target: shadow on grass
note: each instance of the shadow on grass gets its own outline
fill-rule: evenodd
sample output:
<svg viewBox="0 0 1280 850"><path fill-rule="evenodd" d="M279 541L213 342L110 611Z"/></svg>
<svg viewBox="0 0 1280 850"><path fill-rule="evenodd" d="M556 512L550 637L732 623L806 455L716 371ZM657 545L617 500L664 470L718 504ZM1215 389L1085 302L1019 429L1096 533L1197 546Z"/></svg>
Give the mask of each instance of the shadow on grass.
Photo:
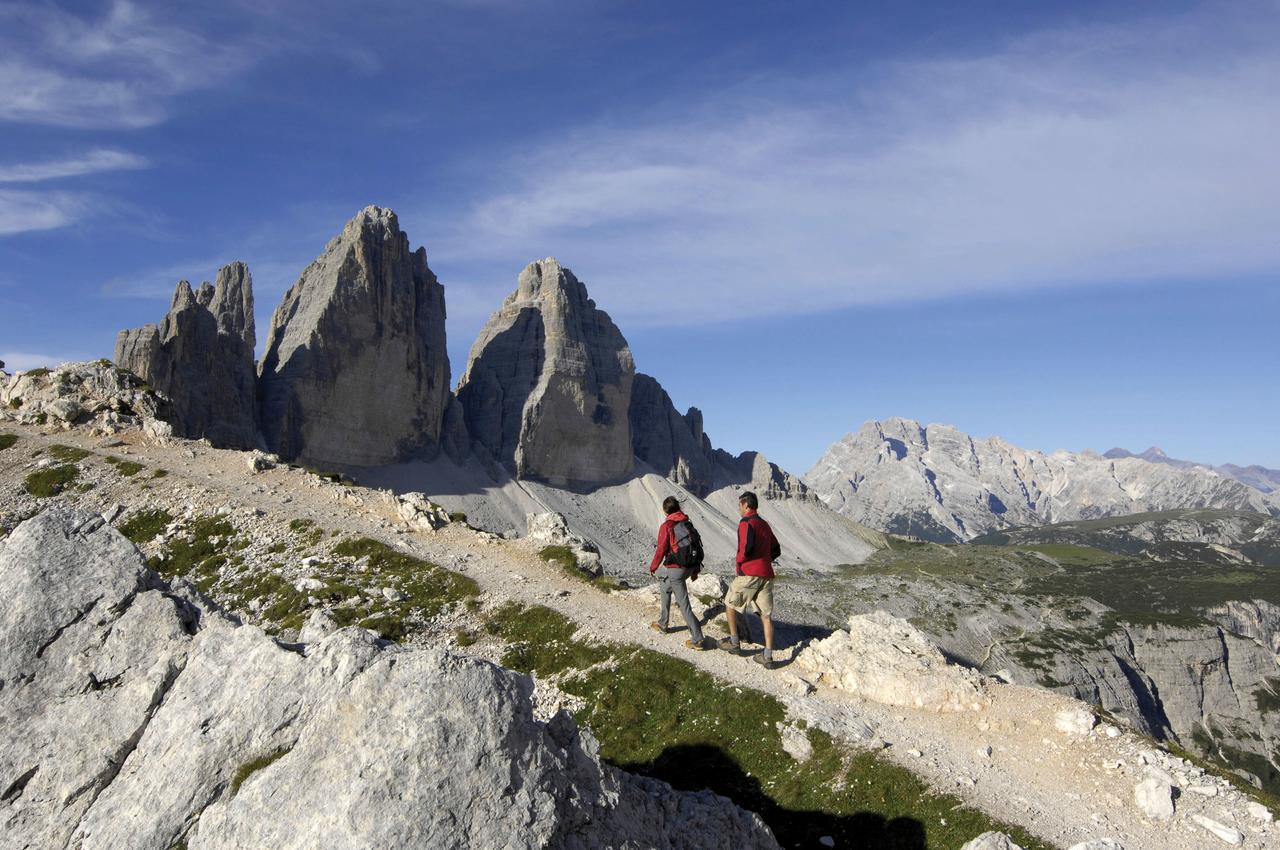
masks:
<svg viewBox="0 0 1280 850"><path fill-rule="evenodd" d="M771 829L782 847L821 847L820 839L829 835L837 848L854 848L858 850L928 850L924 825L914 818L901 817L890 820L873 812L859 812L848 815L835 815L824 812L788 809L774 801L755 778L744 772L735 760L718 747L707 745L678 745L667 748L652 762L619 765L622 769L660 779L680 790L697 791L708 789L759 815Z"/></svg>

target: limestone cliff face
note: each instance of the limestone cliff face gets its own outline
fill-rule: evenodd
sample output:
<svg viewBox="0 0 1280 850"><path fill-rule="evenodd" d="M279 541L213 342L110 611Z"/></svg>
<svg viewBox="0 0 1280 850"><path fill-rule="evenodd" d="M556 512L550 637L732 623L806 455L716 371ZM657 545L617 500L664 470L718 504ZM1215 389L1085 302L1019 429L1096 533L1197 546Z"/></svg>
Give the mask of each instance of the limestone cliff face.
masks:
<svg viewBox="0 0 1280 850"><path fill-rule="evenodd" d="M1273 648L1213 624L1179 626L1159 623L1138 625L1124 624L1102 638L1099 646L1078 645L1040 660L1029 672L1048 682L1057 682L1057 688L1131 720L1142 732L1161 739L1172 736L1186 748L1210 756L1220 754L1237 769L1249 774L1255 784L1273 789L1280 787L1280 765L1276 754L1280 739L1280 718L1266 706L1274 697L1279 670Z"/></svg>
<svg viewBox="0 0 1280 850"><path fill-rule="evenodd" d="M446 347L444 289L428 267L424 248L412 251L393 211L371 206L352 218L286 294L273 316L260 372L259 393L263 430L269 449L288 459L352 466L373 466L403 461L437 450L449 401L449 365Z"/></svg>
<svg viewBox="0 0 1280 850"><path fill-rule="evenodd" d="M217 447L252 448L260 444L256 418L252 279L245 263L233 263L219 270L215 285L203 284L196 293L185 280L178 283L170 310L160 324L119 332L115 354L115 361L172 399L172 423L178 437L206 438Z"/></svg>
<svg viewBox="0 0 1280 850"><path fill-rule="evenodd" d="M1042 452L1021 449L998 438L974 438L948 425L928 425L897 418L867 424L833 445L804 478L830 506L854 520L885 531L945 542L964 541L996 529L1186 508L1212 508L1280 514L1280 501L1204 466L1185 468L1132 457L1108 458L1094 453Z"/></svg>
<svg viewBox="0 0 1280 850"><path fill-rule="evenodd" d="M625 479L635 468L628 415L635 369L626 340L607 314L597 308L578 278L552 258L528 265L519 276L517 288L485 325L471 350L468 365L456 391L471 438L518 477L559 485L602 484Z"/></svg>

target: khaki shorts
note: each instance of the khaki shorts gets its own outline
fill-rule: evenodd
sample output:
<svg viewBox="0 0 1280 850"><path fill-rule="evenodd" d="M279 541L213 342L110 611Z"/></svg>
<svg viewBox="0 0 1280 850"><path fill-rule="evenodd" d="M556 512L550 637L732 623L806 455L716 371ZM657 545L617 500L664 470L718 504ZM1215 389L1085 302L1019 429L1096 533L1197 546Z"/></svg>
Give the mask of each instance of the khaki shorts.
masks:
<svg viewBox="0 0 1280 850"><path fill-rule="evenodd" d="M751 576L737 576L732 581L724 599L725 604L741 614L749 604L754 602L757 609L762 616L771 616L773 605L773 589L774 579Z"/></svg>

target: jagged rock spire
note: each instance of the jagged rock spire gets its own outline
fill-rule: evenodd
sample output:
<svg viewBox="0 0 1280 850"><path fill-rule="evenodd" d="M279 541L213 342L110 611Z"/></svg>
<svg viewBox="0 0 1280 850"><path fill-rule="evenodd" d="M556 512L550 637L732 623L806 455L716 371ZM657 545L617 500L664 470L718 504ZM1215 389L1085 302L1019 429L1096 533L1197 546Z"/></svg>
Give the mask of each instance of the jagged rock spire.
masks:
<svg viewBox="0 0 1280 850"><path fill-rule="evenodd" d="M260 444L256 418L252 279L245 263L236 262L219 270L215 287L205 283L195 292L185 279L177 284L168 314L159 323L119 332L114 359L119 365L132 371L172 399L174 433L184 437L209 439L215 446L248 449Z"/></svg>
<svg viewBox="0 0 1280 850"><path fill-rule="evenodd" d="M625 339L606 312L598 309L584 286L571 271L552 258L529 264L520 274L516 289L486 324L472 348L467 368L457 390L470 436L517 476L563 485L607 483L627 477L634 469L628 413L635 365Z"/></svg>
<svg viewBox="0 0 1280 850"><path fill-rule="evenodd" d="M264 436L270 448L284 457L349 466L370 466L395 463L436 450L449 400L449 364L446 348L444 289L428 267L424 248L412 251L393 211L371 205L352 218L288 291L274 313L260 370L259 397Z"/></svg>

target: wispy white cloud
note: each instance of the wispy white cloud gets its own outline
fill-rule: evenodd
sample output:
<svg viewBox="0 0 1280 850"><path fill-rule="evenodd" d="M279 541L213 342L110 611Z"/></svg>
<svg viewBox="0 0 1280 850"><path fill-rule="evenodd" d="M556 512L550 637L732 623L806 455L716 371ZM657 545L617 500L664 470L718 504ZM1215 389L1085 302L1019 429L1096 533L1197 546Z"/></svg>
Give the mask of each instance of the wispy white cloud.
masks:
<svg viewBox="0 0 1280 850"><path fill-rule="evenodd" d="M147 160L143 157L127 152L108 149L96 149L84 154L56 160L6 165L0 165L0 183L38 182L110 171L139 169L147 167Z"/></svg>
<svg viewBox="0 0 1280 850"><path fill-rule="evenodd" d="M475 279L479 270L507 269L493 287L508 288L522 262L554 253L586 279L598 301L631 322L669 323L681 315L700 322L711 316L811 311L865 303L1032 287L1199 277L1207 279L1280 270L1280 94L1280 49L1253 34L1280 24L1275 6L1251 7L1251 22L1205 13L1162 24L1042 33L984 57L911 62L805 80L773 80L695 104L670 104L666 114L573 128L499 168L495 190L456 221L431 228L448 234L434 248L435 259Z"/></svg>
<svg viewBox="0 0 1280 850"><path fill-rule="evenodd" d="M0 9L0 97L0 120L71 127L131 128L150 126L164 119L172 96L216 84L251 64L253 56L244 43L215 40L190 28L158 20L151 12L125 0L115 0L102 15L82 15L45 3L12 3Z"/></svg>
<svg viewBox="0 0 1280 850"><path fill-rule="evenodd" d="M87 200L82 194L62 192L38 192L23 190L0 189L0 236L27 232L53 229L65 226L76 220L86 210Z"/></svg>

